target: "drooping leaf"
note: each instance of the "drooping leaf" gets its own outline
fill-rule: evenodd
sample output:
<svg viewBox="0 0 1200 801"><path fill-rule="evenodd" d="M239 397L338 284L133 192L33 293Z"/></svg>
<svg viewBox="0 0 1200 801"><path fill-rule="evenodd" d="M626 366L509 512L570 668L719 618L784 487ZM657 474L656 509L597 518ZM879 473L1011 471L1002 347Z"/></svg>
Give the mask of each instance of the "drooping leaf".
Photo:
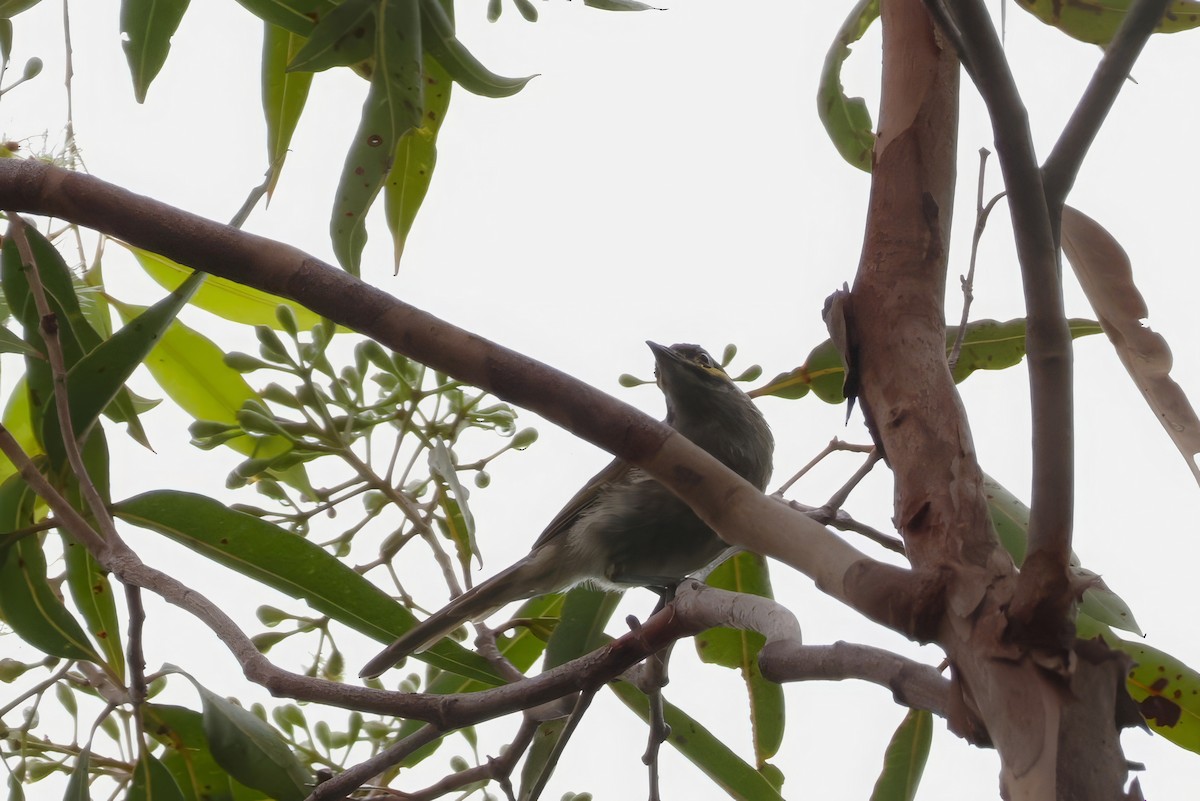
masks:
<svg viewBox="0 0 1200 801"><path fill-rule="evenodd" d="M172 293L140 314L112 336L91 350L68 370L66 385L72 431L77 439L84 440L102 411L114 401L135 369L140 366L194 292L203 276L195 273ZM58 415L46 415L43 425L43 443L53 464L57 466L65 463L65 452Z"/></svg>
<svg viewBox="0 0 1200 801"><path fill-rule="evenodd" d="M126 801L186 801L174 778L158 758L147 752L143 752L135 765L129 789L125 797Z"/></svg>
<svg viewBox="0 0 1200 801"><path fill-rule="evenodd" d="M1068 3L1057 0L1017 0L1017 5L1047 24L1057 28L1073 38L1093 44L1105 45L1111 42L1134 0L1072 0ZM1191 0L1175 0L1168 5L1166 13L1156 28L1156 32L1169 33L1184 31L1200 26L1200 4Z"/></svg>
<svg viewBox="0 0 1200 801"><path fill-rule="evenodd" d="M108 575L88 549L78 542L65 530L61 530L66 572L66 585L91 637L106 658L110 669L118 678L124 678L124 650L120 635L120 620ZM96 428L83 448L83 462L90 482L105 503L110 502L110 465L107 441L102 428ZM88 509L77 478L70 474L65 495L74 508L82 510ZM90 522L94 519L88 511L83 517Z"/></svg>
<svg viewBox="0 0 1200 801"><path fill-rule="evenodd" d="M910 709L893 735L884 755L884 763L871 796L871 801L914 801L931 747L933 724L932 714L927 710Z"/></svg>
<svg viewBox="0 0 1200 801"><path fill-rule="evenodd" d="M954 374L955 381L960 382L976 370L996 370L1016 366L1025 355L1025 320L1020 318L1003 322L984 320L969 323ZM844 373L840 357L831 340L827 340L812 350L802 366L776 376L763 386L749 391L751 397L770 395L791 399L803 397L811 391L819 398L829 403L841 403L844 399L842 392ZM1100 333L1101 327L1094 321L1072 318L1068 322L1072 339ZM947 354L949 354L958 331L958 326L947 326Z"/></svg>
<svg viewBox="0 0 1200 801"><path fill-rule="evenodd" d="M307 39L287 65L288 70L312 72L323 71L334 67L352 65L370 58L375 54L376 27L378 23L376 15L381 0L345 0L334 8L306 35Z"/></svg>
<svg viewBox="0 0 1200 801"><path fill-rule="evenodd" d="M338 6L333 0L236 0L243 6L265 22L282 28L303 37L309 36L316 25Z"/></svg>
<svg viewBox="0 0 1200 801"><path fill-rule="evenodd" d="M173 491L153 491L116 504L114 513L125 521L158 532L227 567L308 604L317 611L382 642L390 642L415 624L413 615L354 570L309 541L254 516L232 510L205 496ZM504 682L497 672L484 658L450 642L443 642L420 655L421 660L492 685Z"/></svg>
<svg viewBox="0 0 1200 801"><path fill-rule="evenodd" d="M1001 544L1019 567L1026 555L1029 507L994 479L985 474L983 483L993 524ZM1083 568L1078 557L1072 552L1070 562L1071 570L1077 579L1087 579L1091 584L1084 593L1079 609L1080 619L1089 619L1140 635L1141 631L1128 605L1095 574Z"/></svg>
<svg viewBox="0 0 1200 801"><path fill-rule="evenodd" d="M25 378L23 375L15 384L4 410L2 421L5 428L28 456L33 457L42 453L33 431L30 413L30 401ZM16 468L6 456L0 454L0 481L5 481L16 472Z"/></svg>
<svg viewBox="0 0 1200 801"><path fill-rule="evenodd" d="M261 397L237 371L225 364L223 351L213 342L176 319L167 329L143 363L166 394L194 419L230 424L237 423L237 413L248 400L262 403ZM280 435L255 438L242 436L227 440L224 444L247 456L268 459L287 452L292 446L290 441ZM113 304L122 318L129 320L144 312L144 307L128 305L114 300Z"/></svg>
<svg viewBox="0 0 1200 801"><path fill-rule="evenodd" d="M36 5L40 0L0 0L0 19L8 19Z"/></svg>
<svg viewBox="0 0 1200 801"><path fill-rule="evenodd" d="M301 329L311 329L320 323L321 318L298 303L216 276L208 275L191 300L192 305L233 322L256 326L265 325L277 330L282 329L275 309L281 305L288 306ZM160 255L126 245L146 274L169 291L174 291L195 271Z"/></svg>
<svg viewBox="0 0 1200 801"><path fill-rule="evenodd" d="M475 536L475 523L468 504L469 492L459 481L456 468L450 451L441 439L437 439L429 452L428 462L431 476L438 486L438 499L442 514L437 520L442 532L455 546L460 563L468 568L473 557L483 562Z"/></svg>
<svg viewBox="0 0 1200 801"><path fill-rule="evenodd" d="M394 162L385 182L384 192L386 221L393 237L395 270L398 269L408 235L430 185L437 158L437 136L450 102L452 81L448 73L433 59L428 56L424 57L424 110L420 126L407 132L401 137Z"/></svg>
<svg viewBox="0 0 1200 801"><path fill-rule="evenodd" d="M782 797L778 788L767 776L772 772L760 772L740 758L706 728L671 703L664 703L665 720L671 729L667 741L706 775L731 798L741 801L781 801ZM616 681L608 685L617 696L643 720L648 720L649 706L647 697L640 691L624 681Z"/></svg>
<svg viewBox="0 0 1200 801"><path fill-rule="evenodd" d="M1124 250L1111 234L1091 218L1068 206L1062 212L1062 247L1084 291L1118 356L1151 409L1184 458L1196 481L1200 484L1200 466L1196 458L1200 451L1200 418L1182 389L1170 376L1173 360L1167 340L1142 323L1149 315L1147 304L1134 283L1131 264Z"/></svg>
<svg viewBox="0 0 1200 801"><path fill-rule="evenodd" d="M211 753L216 762L241 784L264 792L277 801L300 801L308 796L312 777L279 734L264 721L242 707L217 695L193 680L202 700L204 733Z"/></svg>
<svg viewBox="0 0 1200 801"><path fill-rule="evenodd" d="M89 791L90 765L90 751L85 747L75 759L75 763L70 773L62 801L91 801L91 796Z"/></svg>
<svg viewBox="0 0 1200 801"><path fill-rule="evenodd" d="M39 358L44 358L43 354L12 332L6 328L0 326L0 352L18 353Z"/></svg>
<svg viewBox="0 0 1200 801"><path fill-rule="evenodd" d="M871 171L875 134L871 115L862 97L847 97L841 81L842 67L851 52L851 45L862 37L871 24L879 15L879 0L859 0L839 30L828 52L822 69L817 96L818 114L832 142L842 157L851 165L867 172Z"/></svg>
<svg viewBox="0 0 1200 801"><path fill-rule="evenodd" d="M366 241L365 216L381 189L391 169L401 137L410 130L419 127L424 107L421 71L422 57L421 11L417 0L384 0L374 26L374 51L376 63L360 123L346 158L335 197L330 226L334 251L340 265L355 276L359 273L361 253Z"/></svg>
<svg viewBox="0 0 1200 801"><path fill-rule="evenodd" d="M44 288L50 310L55 316L57 336L68 372L86 355L105 341L89 322L81 307L77 293L82 287L75 279L62 257L50 242L34 228L26 228L25 232L37 271ZM24 331L24 339L35 351L44 352L45 344L41 334L41 316L33 300L26 271L13 238L5 239L0 265L4 293ZM35 435L42 436L48 409L53 409L53 381L48 360L26 356L26 374L31 422ZM114 421L127 423L129 436L148 448L148 440L140 422L134 396L123 387L103 412Z"/></svg>
<svg viewBox="0 0 1200 801"><path fill-rule="evenodd" d="M714 628L697 635L695 641L698 654L703 661L739 670L747 687L750 721L757 764L761 766L777 753L783 739L785 719L785 703L782 686L763 677L758 666L758 656L766 639L756 632L727 628ZM708 576L707 583L718 588L773 598L767 563L763 557L749 553L739 553L723 562Z"/></svg>
<svg viewBox="0 0 1200 801"><path fill-rule="evenodd" d="M288 72L287 65L293 60L303 41L302 36L270 23L265 23L262 65L262 101L267 131L267 146L270 177L267 186L267 197L271 197L281 174L294 132L306 103L313 75L304 71Z"/></svg>
<svg viewBox="0 0 1200 801"><path fill-rule="evenodd" d="M0 616L21 639L47 654L68 659L80 659L101 662L100 658L91 645L82 627L58 597L48 580L46 560L40 539L35 536L26 536L5 550L0 568Z"/></svg>
<svg viewBox="0 0 1200 801"><path fill-rule="evenodd" d="M1179 746L1196 753L1200 753L1200 672L1173 656L1143 643L1123 640L1104 625L1082 616L1077 623L1077 636L1084 639L1099 637L1109 646L1128 655L1136 664L1127 676L1126 687L1139 708L1147 724L1153 731Z"/></svg>
<svg viewBox="0 0 1200 801"><path fill-rule="evenodd" d="M604 633L604 628L620 601L622 593L604 591L582 586L571 589L564 597L561 614L548 643L544 663L544 669L556 667L586 654L607 643L611 638ZM566 718L543 721L539 726L522 767L519 798L528 798L546 773L554 769L554 753L566 731Z"/></svg>
<svg viewBox="0 0 1200 801"><path fill-rule="evenodd" d="M120 19L122 43L130 70L137 102L143 103L150 85L165 63L173 37L189 4L189 0L122 0Z"/></svg>
<svg viewBox="0 0 1200 801"><path fill-rule="evenodd" d="M638 0L584 0L584 6L602 10L619 11L627 11L664 10L663 8L652 6Z"/></svg>
<svg viewBox="0 0 1200 801"><path fill-rule="evenodd" d="M161 761L174 778L187 801L235 801L230 775L217 764L209 748L203 727L203 716L199 712L178 706L147 703L142 708L143 724L147 733L166 746Z"/></svg>
<svg viewBox="0 0 1200 801"><path fill-rule="evenodd" d="M520 91L534 76L519 78L507 78L493 73L481 64L456 37L452 18L440 0L420 0L421 18L425 51L437 61L455 81L468 91L482 96L498 98L510 96Z"/></svg>

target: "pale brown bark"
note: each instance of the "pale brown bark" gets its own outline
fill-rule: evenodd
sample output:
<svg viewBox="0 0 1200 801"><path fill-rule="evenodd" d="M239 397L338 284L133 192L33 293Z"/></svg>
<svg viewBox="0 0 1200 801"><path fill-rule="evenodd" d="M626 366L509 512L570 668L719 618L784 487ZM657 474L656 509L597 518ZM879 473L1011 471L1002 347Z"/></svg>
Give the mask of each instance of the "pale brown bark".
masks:
<svg viewBox="0 0 1200 801"><path fill-rule="evenodd" d="M1121 695L1122 663L1114 659L1077 659L1056 647L1041 649L1014 636L1008 615L1019 576L993 534L966 415L947 368L943 308L955 173L958 79L958 55L938 35L920 0L883 0L884 80L869 213L860 265L848 306L848 354L864 411L896 477L895 516L916 574L927 578L909 598L911 620L939 619L931 636L947 651L954 679L957 708L950 716L951 727L964 736L989 740L1001 755L1001 791L1009 799L1123 798L1124 769L1114 711ZM882 593L863 583L847 590L864 608L897 603L894 587Z"/></svg>

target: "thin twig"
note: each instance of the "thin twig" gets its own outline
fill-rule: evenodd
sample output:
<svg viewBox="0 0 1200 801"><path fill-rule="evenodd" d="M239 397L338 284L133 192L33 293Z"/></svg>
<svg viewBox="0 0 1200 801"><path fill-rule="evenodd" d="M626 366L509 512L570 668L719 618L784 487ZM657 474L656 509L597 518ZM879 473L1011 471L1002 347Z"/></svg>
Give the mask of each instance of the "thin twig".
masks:
<svg viewBox="0 0 1200 801"><path fill-rule="evenodd" d="M525 718L513 740L502 751L500 756L488 758L485 763L447 776L434 784L422 790L402 795L408 801L429 801L453 791L477 783L492 780L507 784L518 761L527 752L540 724L536 720ZM510 790L505 790L511 795Z"/></svg>
<svg viewBox="0 0 1200 801"><path fill-rule="evenodd" d="M968 273L961 281L964 302L958 331L948 361L950 371L953 375L959 359L969 319L970 307L973 301L973 289L979 244L990 212L1003 193L995 197L985 207L983 203L983 194L986 170L986 161L991 152L985 148L981 148L979 152L980 159L977 186L976 222L973 234Z"/></svg>
<svg viewBox="0 0 1200 801"><path fill-rule="evenodd" d="M425 725L413 733L381 752L317 785L306 801L330 801L343 798L351 792L365 784L373 777L400 762L415 751L442 736L443 732L433 725Z"/></svg>
<svg viewBox="0 0 1200 801"><path fill-rule="evenodd" d="M773 494L780 497L800 479L814 468L827 457L834 452L843 451L869 453L874 449L874 445L859 445L842 441L835 436L820 452L795 474L781 485Z"/></svg>
<svg viewBox="0 0 1200 801"><path fill-rule="evenodd" d="M661 801L659 758L662 744L669 738L671 730L666 720L663 692L663 688L668 682L667 667L673 648L668 647L646 660L647 672L651 685L647 693L649 705L647 748L641 759L648 769L649 801Z"/></svg>
<svg viewBox="0 0 1200 801"><path fill-rule="evenodd" d="M872 448L863 464L829 499L825 504L825 508L834 511L840 510L847 500L849 495L881 459L881 455L877 449Z"/></svg>
<svg viewBox="0 0 1200 801"><path fill-rule="evenodd" d="M68 462L79 483L81 494L103 537L107 539L117 533L104 501L88 474L73 427L67 389L67 368L58 335L58 322L46 294L26 233L27 224L17 213L7 212L10 224L9 229L26 270L28 282L41 322L41 336L46 348L46 355L51 367L54 385L54 400L63 444Z"/></svg>
<svg viewBox="0 0 1200 801"><path fill-rule="evenodd" d="M544 766L526 797L526 801L538 801L567 745L594 698L596 690L593 689L579 694L563 729L560 733Z"/></svg>
<svg viewBox="0 0 1200 801"><path fill-rule="evenodd" d="M905 547L901 539L886 534L872 527L853 518L843 510L832 511L826 507L814 507L795 501L785 501L791 508L804 514L822 525L830 525L840 530L853 532L864 536L883 547L902 555L906 555Z"/></svg>

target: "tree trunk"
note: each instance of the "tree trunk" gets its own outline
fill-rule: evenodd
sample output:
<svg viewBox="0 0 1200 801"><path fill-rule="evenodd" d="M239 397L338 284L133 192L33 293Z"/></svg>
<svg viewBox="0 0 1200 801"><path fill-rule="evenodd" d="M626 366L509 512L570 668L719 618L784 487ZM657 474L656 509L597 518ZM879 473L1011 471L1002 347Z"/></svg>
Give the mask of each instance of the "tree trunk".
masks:
<svg viewBox="0 0 1200 801"><path fill-rule="evenodd" d="M997 542L991 523L969 427L946 361L944 296L956 170L959 67L953 48L943 41L919 0L884 0L882 5L884 62L882 96L869 211L862 255L847 314L851 368L870 427L895 474L895 519L923 592L915 593L908 619L931 622L910 628L909 634L936 639L948 655L957 697L950 728L971 740L993 744L1001 757L1001 793L1005 799L1124 799L1125 761L1120 749L1116 716L1126 664L1097 643L1062 654L1013 640L1006 615L1016 583L1016 568Z"/></svg>

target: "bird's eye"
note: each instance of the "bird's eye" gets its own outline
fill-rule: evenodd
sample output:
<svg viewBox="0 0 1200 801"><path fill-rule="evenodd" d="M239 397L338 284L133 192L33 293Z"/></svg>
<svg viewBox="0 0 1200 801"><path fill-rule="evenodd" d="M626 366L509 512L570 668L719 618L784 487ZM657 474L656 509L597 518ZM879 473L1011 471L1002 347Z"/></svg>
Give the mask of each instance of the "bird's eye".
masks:
<svg viewBox="0 0 1200 801"><path fill-rule="evenodd" d="M709 354L703 351L699 351L696 355L694 359L697 364L703 368L709 369L713 367L714 365L713 361Z"/></svg>

